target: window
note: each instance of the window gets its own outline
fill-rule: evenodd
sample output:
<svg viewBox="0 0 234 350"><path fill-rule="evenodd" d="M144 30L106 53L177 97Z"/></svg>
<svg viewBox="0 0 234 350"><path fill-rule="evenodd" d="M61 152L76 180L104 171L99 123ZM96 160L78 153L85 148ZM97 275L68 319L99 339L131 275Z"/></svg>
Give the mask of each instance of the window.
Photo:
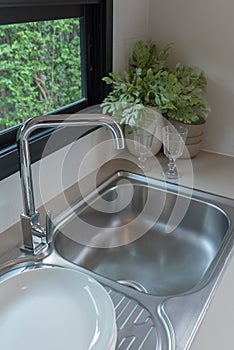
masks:
<svg viewBox="0 0 234 350"><path fill-rule="evenodd" d="M85 77L82 73L82 67L80 37L80 18L70 18L68 19L63 19L11 24L0 26L0 60L1 64L0 79L0 89L1 93L0 106L0 127L5 128L17 125L30 117L46 114L81 100L85 96L83 79L84 81Z"/></svg>
<svg viewBox="0 0 234 350"><path fill-rule="evenodd" d="M101 102L106 94L106 86L101 80L112 68L112 0L0 0L0 128L4 129L0 133L0 180L18 170L16 136L19 125L22 121L36 115L62 113L74 113L88 106ZM48 131L33 136L32 147L32 162L40 159L43 148L48 136ZM66 137L62 137L60 145L55 146L58 148L69 142L69 132Z"/></svg>

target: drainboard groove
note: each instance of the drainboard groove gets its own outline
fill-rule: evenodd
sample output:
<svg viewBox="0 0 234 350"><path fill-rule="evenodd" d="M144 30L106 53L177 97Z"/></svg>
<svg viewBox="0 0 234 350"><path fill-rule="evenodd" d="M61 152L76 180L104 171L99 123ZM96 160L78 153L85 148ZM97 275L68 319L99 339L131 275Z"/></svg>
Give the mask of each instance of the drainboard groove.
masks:
<svg viewBox="0 0 234 350"><path fill-rule="evenodd" d="M119 313L121 311L118 311L119 308L124 306L129 300L127 297L122 294L115 292L109 288L108 287L107 291L111 298L114 304L115 310L115 311Z"/></svg>
<svg viewBox="0 0 234 350"><path fill-rule="evenodd" d="M116 317L117 321L128 307L130 303L131 305L131 300L128 300L127 304L126 304L118 314L117 319Z"/></svg>
<svg viewBox="0 0 234 350"><path fill-rule="evenodd" d="M151 317L148 312L144 309L141 309L141 311L139 315L139 317L135 318L137 319L133 321L136 326L140 326L146 324L147 322L151 322Z"/></svg>
<svg viewBox="0 0 234 350"><path fill-rule="evenodd" d="M115 307L116 312L120 307L123 307L125 302L127 302L127 300L125 296L123 296L118 302Z"/></svg>
<svg viewBox="0 0 234 350"><path fill-rule="evenodd" d="M150 337L150 336L154 329L154 327L151 327L147 333L145 337L142 341L138 348L138 350L142 350L144 345L146 344Z"/></svg>
<svg viewBox="0 0 234 350"><path fill-rule="evenodd" d="M132 345L134 342L136 338L135 335L133 338L133 336L131 337L127 337L122 339L121 344L118 344L120 345L116 348L119 350L130 350Z"/></svg>
<svg viewBox="0 0 234 350"><path fill-rule="evenodd" d="M140 319L143 313L144 313L144 309L141 309L134 321L134 324L137 324L139 319ZM139 325L141 322L140 320L140 322Z"/></svg>
<svg viewBox="0 0 234 350"><path fill-rule="evenodd" d="M140 312L141 312L142 308L139 304L132 300L131 301L127 306L124 311L124 313L122 313L118 319L120 330L128 321L128 323L133 325L137 327L138 325L138 324L142 326L146 323L148 322L148 312L147 315L141 322L135 323L135 320Z"/></svg>
<svg viewBox="0 0 234 350"><path fill-rule="evenodd" d="M148 310L136 301L127 297L127 296L108 287L106 287L107 291L112 299L115 309L116 315L117 333L118 331L116 350L158 350L158 335L156 327L154 320Z"/></svg>
<svg viewBox="0 0 234 350"><path fill-rule="evenodd" d="M122 329L130 319L133 314L137 308L138 306L139 305L135 305L135 306L131 311L127 317L126 317L124 321L120 327L120 329Z"/></svg>

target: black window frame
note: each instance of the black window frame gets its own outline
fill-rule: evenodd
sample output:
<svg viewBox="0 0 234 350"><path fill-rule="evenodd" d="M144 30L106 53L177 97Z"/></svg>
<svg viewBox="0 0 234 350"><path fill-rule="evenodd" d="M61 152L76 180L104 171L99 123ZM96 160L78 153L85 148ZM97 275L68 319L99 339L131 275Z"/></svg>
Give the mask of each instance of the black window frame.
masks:
<svg viewBox="0 0 234 350"><path fill-rule="evenodd" d="M106 85L102 81L102 77L112 70L113 20L113 0L0 0L0 25L12 23L20 23L37 20L45 20L74 17L74 14L81 16L83 21L81 37L81 41L83 56L83 75L85 75L84 98L77 103L72 103L68 106L57 110L52 114L71 113L75 113L87 107L101 103L108 91ZM20 125L2 131L0 134L0 180L1 180L13 174L19 170L16 137ZM56 132L60 133L59 142L50 149L49 154L71 142L76 138L81 137L94 128L82 128L78 134L76 130L69 128L69 130L45 130L37 133L32 136L31 145L31 153L32 163L41 159L44 147L51 133Z"/></svg>

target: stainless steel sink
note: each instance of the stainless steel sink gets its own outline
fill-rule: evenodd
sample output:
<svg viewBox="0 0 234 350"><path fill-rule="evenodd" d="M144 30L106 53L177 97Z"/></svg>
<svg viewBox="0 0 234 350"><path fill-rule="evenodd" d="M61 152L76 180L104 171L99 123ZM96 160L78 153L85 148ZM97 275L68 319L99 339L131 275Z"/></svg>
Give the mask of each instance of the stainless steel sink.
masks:
<svg viewBox="0 0 234 350"><path fill-rule="evenodd" d="M100 186L100 188L78 203L70 215L65 218L58 226L55 236L55 248L62 257L71 262L124 285L152 295L161 296L173 296L193 292L202 288L212 276L225 250L226 245L230 237L230 220L228 214L214 200L210 200L205 193L192 192L188 189L165 183L134 174L118 172L110 179Z"/></svg>
<svg viewBox="0 0 234 350"><path fill-rule="evenodd" d="M214 293L232 252L234 240L234 201L229 199L217 196L127 172L119 171L88 195L77 203L58 220L54 236L53 254L48 258L50 262L63 260L93 276L108 289L114 303L117 317L118 338L116 350L188 350ZM144 321L140 318L144 314Z"/></svg>
<svg viewBox="0 0 234 350"><path fill-rule="evenodd" d="M84 272L100 282L112 298L115 308L118 335L116 350L188 350L233 251L234 237L234 200L221 197L145 177L141 175L119 171L103 183L95 190L80 200L55 220L56 228L53 233L53 240L47 252L40 255L34 255L23 252L17 248L5 256L0 267L0 279L6 272L13 273L19 265L23 270L47 266L64 267Z"/></svg>

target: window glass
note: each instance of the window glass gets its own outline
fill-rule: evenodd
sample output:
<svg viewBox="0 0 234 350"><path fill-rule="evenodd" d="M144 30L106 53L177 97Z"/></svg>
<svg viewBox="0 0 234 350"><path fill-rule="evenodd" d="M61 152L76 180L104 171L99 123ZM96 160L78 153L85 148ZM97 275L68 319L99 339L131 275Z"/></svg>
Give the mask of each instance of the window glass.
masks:
<svg viewBox="0 0 234 350"><path fill-rule="evenodd" d="M75 113L87 107L101 103L108 91L108 87L102 80L112 69L113 0L0 0L0 158L0 180L18 171L17 133L22 121L37 115L50 114L66 114ZM32 162L38 161L44 154L44 148L51 133L58 133L57 140L49 152L51 153L74 141L74 137L81 137L92 130L87 128L78 136L73 127L64 130L40 130L30 137L30 148Z"/></svg>
<svg viewBox="0 0 234 350"><path fill-rule="evenodd" d="M18 124L31 117L48 113L77 101L83 98L84 84L82 81L82 58L80 39L80 28L81 26L79 18L69 18L65 19L51 20L14 24L0 25L0 92L1 96L0 101L0 128L7 128Z"/></svg>

